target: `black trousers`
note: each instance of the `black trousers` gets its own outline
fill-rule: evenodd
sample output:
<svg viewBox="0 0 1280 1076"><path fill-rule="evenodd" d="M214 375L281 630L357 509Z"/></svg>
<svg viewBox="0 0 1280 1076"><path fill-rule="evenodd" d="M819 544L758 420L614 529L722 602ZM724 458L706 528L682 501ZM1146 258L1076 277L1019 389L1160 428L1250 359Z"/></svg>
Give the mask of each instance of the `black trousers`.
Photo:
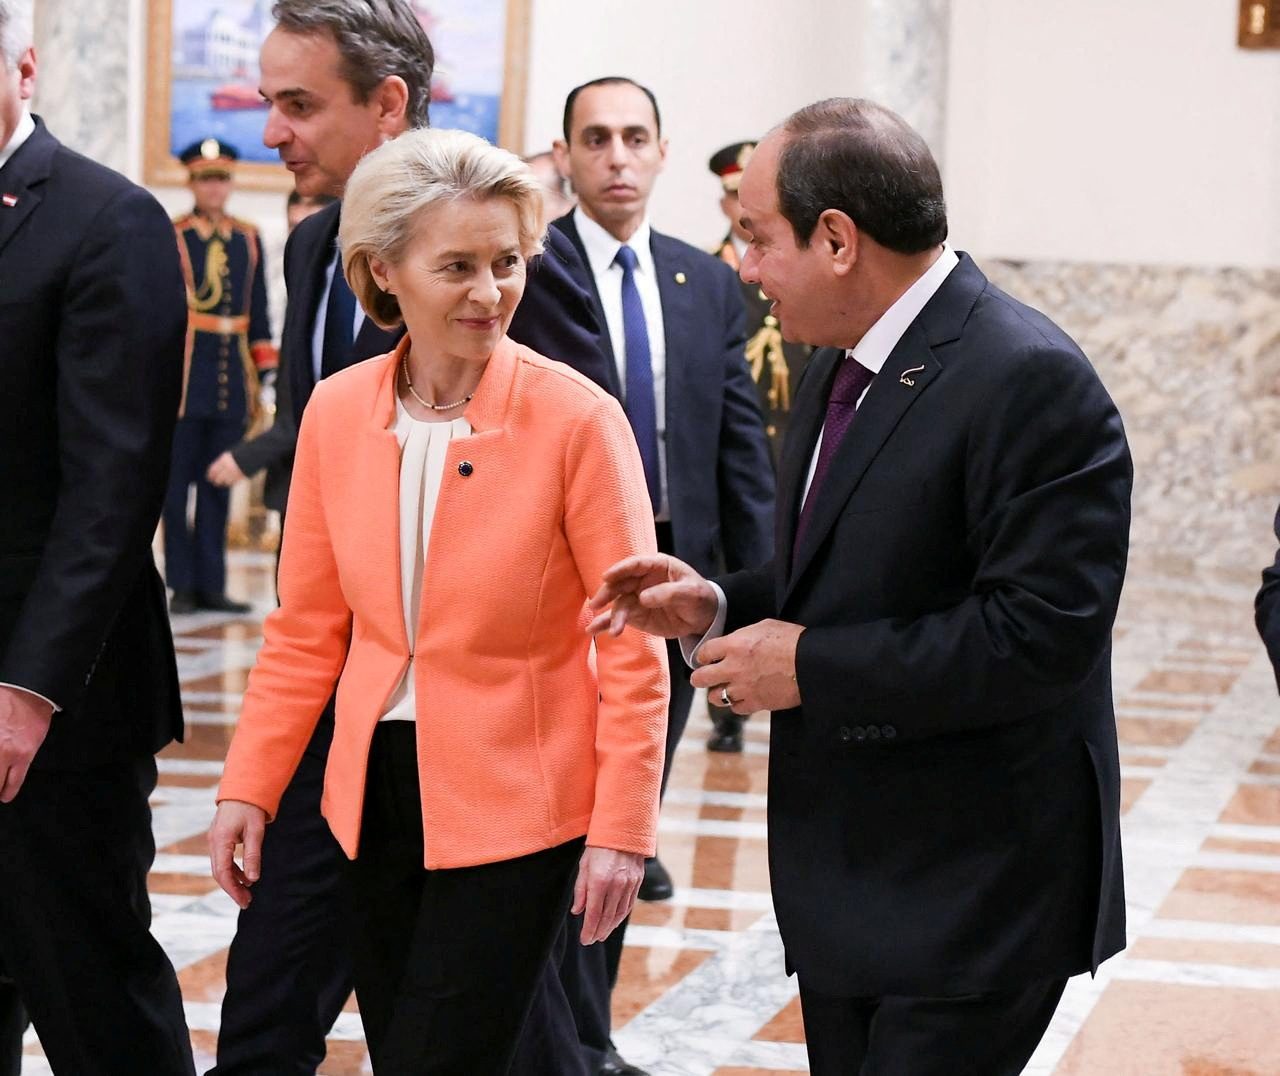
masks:
<svg viewBox="0 0 1280 1076"><path fill-rule="evenodd" d="M225 548L230 491L209 482L204 475L210 463L239 440L244 430L244 419L184 418L177 423L173 445L170 476L163 509L166 583L176 591L196 591L213 595L224 594L226 581ZM194 525L187 526L188 491L194 485L196 492Z"/></svg>
<svg viewBox="0 0 1280 1076"><path fill-rule="evenodd" d="M948 998L893 997L865 998L835 998L813 993L799 983L810 1070L813 1076L1019 1076L1043 1036L1065 988L1066 979L1042 981L1008 991Z"/></svg>
<svg viewBox="0 0 1280 1076"><path fill-rule="evenodd" d="M215 1067L207 1076L314 1076L326 1053L325 1039L353 989L348 871L349 863L320 813L323 777L333 730L331 707L321 719L264 838L261 879L254 885L251 905L239 914L236 933L230 948Z"/></svg>
<svg viewBox="0 0 1280 1076"><path fill-rule="evenodd" d="M580 1054L590 1073L595 1073L611 1046L611 995L617 979L629 918L623 921L605 942L585 947L580 944L581 917L568 916L565 926L566 940L559 969L560 984L569 1001L577 1030ZM673 763L673 758L688 721L694 690L689 681L691 672L684 660L677 642L668 639L668 664L671 676L671 695L662 788L664 794ZM536 1059L535 1048L542 1044L522 1041L518 1056L522 1063L532 1066Z"/></svg>
<svg viewBox="0 0 1280 1076"><path fill-rule="evenodd" d="M145 882L155 853L148 798L156 783L156 762L148 755L81 772L32 770L14 803L0 806L0 860L4 865L4 881L0 888L0 960L35 1026L53 1071L61 1076L190 1076L194 1071L189 1036L176 975L164 951L150 933L150 905ZM13 1021L12 997L7 1019Z"/></svg>
<svg viewBox="0 0 1280 1076"><path fill-rule="evenodd" d="M15 984L0 971L0 1076L20 1076L22 1065L22 1040L28 1021Z"/></svg>
<svg viewBox="0 0 1280 1076"><path fill-rule="evenodd" d="M357 942L355 960L356 990L375 1073L391 1076L507 1076L516 1046L569 906L584 838L514 859L457 869L426 870L414 724L390 721L376 729L370 755L360 851L352 872ZM572 1019L565 1001L559 1013L542 1008L541 1014L569 1026Z"/></svg>
<svg viewBox="0 0 1280 1076"><path fill-rule="evenodd" d="M314 1076L326 1053L326 1038L354 986L351 923L350 865L319 812L323 775L333 728L331 710L322 719L268 830L263 845L263 870L250 907L240 913L229 956L215 1067L206 1076ZM518 1076L573 1076L578 1071L564 1045L577 1039L573 1027L555 1022L564 993L554 967L558 959L553 953L529 1020L519 1065L511 1070Z"/></svg>

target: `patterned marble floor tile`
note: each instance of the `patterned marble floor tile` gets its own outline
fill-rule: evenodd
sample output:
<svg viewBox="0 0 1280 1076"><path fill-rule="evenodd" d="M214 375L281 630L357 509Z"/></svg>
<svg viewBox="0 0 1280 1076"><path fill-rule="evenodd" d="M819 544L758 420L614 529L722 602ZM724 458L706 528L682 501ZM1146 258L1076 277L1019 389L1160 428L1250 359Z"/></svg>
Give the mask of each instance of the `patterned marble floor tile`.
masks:
<svg viewBox="0 0 1280 1076"><path fill-rule="evenodd" d="M1271 1076L1280 1072L1280 992L1128 982L1111 984L1055 1073L1059 1076Z"/></svg>
<svg viewBox="0 0 1280 1076"><path fill-rule="evenodd" d="M1130 949L1089 977L1074 979L1027 1074L1041 1076L1280 1076L1280 842L1280 714L1275 679L1251 623L1252 575L1201 574L1155 562L1132 567L1115 635L1114 673L1121 745ZM624 1056L659 1076L797 1076L807 1070L796 982L786 977L770 899L765 835L769 718L758 714L745 726L746 752L720 756L704 749L713 727L699 702L677 756L660 830L660 853L678 888L673 899L636 908L615 1001L615 1037ZM235 907L209 878L205 841L217 781L261 634L261 618L272 606L270 558L233 554L230 591L256 605L251 617L202 614L174 618L183 693L189 719L187 743L164 751L153 807L158 856L150 879L156 935L178 966L199 1072L212 1064ZM354 998L333 1030L321 1076L364 1076L371 1072ZM23 1076L49 1072L31 1033Z"/></svg>

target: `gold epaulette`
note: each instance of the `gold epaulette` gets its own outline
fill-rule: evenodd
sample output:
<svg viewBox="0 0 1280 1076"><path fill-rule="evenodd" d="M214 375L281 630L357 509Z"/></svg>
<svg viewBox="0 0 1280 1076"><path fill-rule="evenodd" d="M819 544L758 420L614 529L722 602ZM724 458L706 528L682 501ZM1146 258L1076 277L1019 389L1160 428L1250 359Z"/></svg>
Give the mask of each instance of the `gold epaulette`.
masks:
<svg viewBox="0 0 1280 1076"><path fill-rule="evenodd" d="M746 344L745 355L754 381L760 386L763 375L768 377L765 387L770 409L780 411L789 411L791 406L790 393L790 374L783 346L783 338L776 317L768 315L762 326Z"/></svg>
<svg viewBox="0 0 1280 1076"><path fill-rule="evenodd" d="M228 219L234 229L239 230L248 234L255 235L259 232L255 224L247 220L236 217L229 217Z"/></svg>

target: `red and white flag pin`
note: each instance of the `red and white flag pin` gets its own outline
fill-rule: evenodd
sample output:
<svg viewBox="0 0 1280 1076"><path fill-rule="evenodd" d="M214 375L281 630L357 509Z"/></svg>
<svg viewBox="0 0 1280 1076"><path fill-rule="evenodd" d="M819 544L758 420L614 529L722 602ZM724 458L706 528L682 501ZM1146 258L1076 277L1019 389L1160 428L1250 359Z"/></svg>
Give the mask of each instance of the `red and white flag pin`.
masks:
<svg viewBox="0 0 1280 1076"><path fill-rule="evenodd" d="M0 202L2 202L5 207L12 208L18 204L18 196L10 193L5 193L0 198Z"/></svg>

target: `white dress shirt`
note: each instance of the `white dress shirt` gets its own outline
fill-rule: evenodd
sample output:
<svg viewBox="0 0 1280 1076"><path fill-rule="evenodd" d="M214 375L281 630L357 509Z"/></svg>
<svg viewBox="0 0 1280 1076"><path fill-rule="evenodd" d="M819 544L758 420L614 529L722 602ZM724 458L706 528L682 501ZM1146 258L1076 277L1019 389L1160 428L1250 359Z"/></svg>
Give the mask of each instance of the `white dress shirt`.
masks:
<svg viewBox="0 0 1280 1076"><path fill-rule="evenodd" d="M846 352L846 361L851 357L874 374L878 374L906 331L958 263L958 256L944 245L942 254L867 331L857 345ZM806 477L801 508L808 495L814 476L825 430L825 424L815 443ZM856 407L860 406L870 384L858 398Z"/></svg>
<svg viewBox="0 0 1280 1076"><path fill-rule="evenodd" d="M410 649L410 659L400 681L387 700L380 721L416 719L416 701L412 659L415 645L425 561L428 554L430 535L450 440L470 436L472 429L465 418L437 422L414 419L398 398L393 429L401 449L399 484L399 525L402 602L406 635Z"/></svg>
<svg viewBox="0 0 1280 1076"><path fill-rule="evenodd" d="M670 519L666 470L665 425L665 335L663 314L657 276L650 243L651 229L646 218L627 242L637 257L635 280L646 322L655 399L655 413L658 441L660 503L655 518L658 522ZM625 338L621 290L624 270L614 262L622 243L586 215L580 206L574 210L574 221L582 241L600 298L618 373L619 382L625 393L626 373Z"/></svg>
<svg viewBox="0 0 1280 1076"><path fill-rule="evenodd" d="M35 131L35 124L29 112L24 108L21 116L13 134L7 143L0 150L0 170L4 167L17 150L24 144ZM39 693L16 684L0 683L0 687L10 687L36 697L47 703L57 712L60 708L52 701ZM4 207L0 207L0 212L4 212Z"/></svg>
<svg viewBox="0 0 1280 1076"><path fill-rule="evenodd" d="M958 263L958 256L949 248L944 246L942 253L929 269L911 285L867 331L857 345L846 352L845 361L853 359L877 375L900 340ZM687 637L681 640L681 648L686 661L695 667L697 663L697 650L704 642L722 636L727 612L727 600L721 588L712 581L718 602L717 615L710 629L700 638ZM805 483L801 509L812 484L826 427L819 434L811 456ZM859 397L856 407L860 407L869 386Z"/></svg>
<svg viewBox="0 0 1280 1076"><path fill-rule="evenodd" d="M336 252L325 271L325 282L317 310L315 324L312 337L312 370L314 383L319 383L322 377L322 366L324 333L327 320L327 305L335 273L340 271L340 252ZM354 305L352 338L354 342L366 317L357 297Z"/></svg>
<svg viewBox="0 0 1280 1076"><path fill-rule="evenodd" d="M28 110L24 108L18 123L13 134L7 143L0 150L0 168L4 167L13 155L29 138L35 132L35 123Z"/></svg>

